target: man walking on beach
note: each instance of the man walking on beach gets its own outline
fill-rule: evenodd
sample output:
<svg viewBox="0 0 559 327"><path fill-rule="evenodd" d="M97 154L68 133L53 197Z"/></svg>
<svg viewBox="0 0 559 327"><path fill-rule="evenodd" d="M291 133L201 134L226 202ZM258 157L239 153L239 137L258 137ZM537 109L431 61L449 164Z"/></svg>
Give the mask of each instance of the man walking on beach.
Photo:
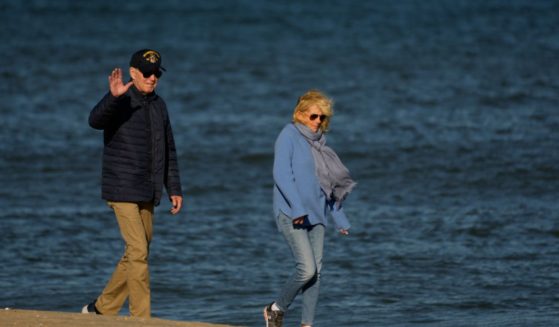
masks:
<svg viewBox="0 0 559 327"><path fill-rule="evenodd" d="M164 69L161 65L161 55L156 50L145 49L135 52L131 57L129 71L131 80L124 85L121 68L115 68L109 77L109 91L92 110L89 117L90 127L104 131L104 143L102 177L102 197L114 211L125 246L124 254L118 263L109 282L96 300L82 308L82 313L94 313L108 315L117 315L126 299L129 298L129 311L132 316L149 318L151 314L150 305L150 289L148 263L149 245L152 238L152 223L154 208L161 200L163 184L172 204L171 214L177 214L182 208L182 192L174 140L165 102L154 92Z"/></svg>

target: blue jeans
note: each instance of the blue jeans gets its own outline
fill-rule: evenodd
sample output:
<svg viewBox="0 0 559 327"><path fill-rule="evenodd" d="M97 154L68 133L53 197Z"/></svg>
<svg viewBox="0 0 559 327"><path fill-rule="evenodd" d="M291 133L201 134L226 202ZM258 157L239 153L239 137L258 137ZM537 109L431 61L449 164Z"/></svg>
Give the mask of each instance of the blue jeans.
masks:
<svg viewBox="0 0 559 327"><path fill-rule="evenodd" d="M300 227L295 227L292 222L292 219L280 212L277 222L279 230L281 231L289 246L295 261L295 271L283 287L278 298L275 302L282 311L286 312L300 290L303 295L302 324L308 325L312 325L319 294L320 274L322 263L325 227L321 224L312 226Z"/></svg>

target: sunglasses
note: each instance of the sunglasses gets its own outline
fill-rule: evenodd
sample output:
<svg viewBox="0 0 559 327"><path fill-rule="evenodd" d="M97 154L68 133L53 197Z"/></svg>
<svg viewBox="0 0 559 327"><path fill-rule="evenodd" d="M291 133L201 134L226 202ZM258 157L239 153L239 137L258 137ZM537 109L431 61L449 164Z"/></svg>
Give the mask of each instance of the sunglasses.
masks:
<svg viewBox="0 0 559 327"><path fill-rule="evenodd" d="M319 118L321 122L325 120L327 117L328 116L323 114L321 115L315 114L311 114L309 117L310 120L313 121L317 119L318 118Z"/></svg>
<svg viewBox="0 0 559 327"><path fill-rule="evenodd" d="M160 70L158 70L154 72L141 72L144 78L148 78L152 76L153 75L155 75L156 78L160 78L162 75L162 71Z"/></svg>

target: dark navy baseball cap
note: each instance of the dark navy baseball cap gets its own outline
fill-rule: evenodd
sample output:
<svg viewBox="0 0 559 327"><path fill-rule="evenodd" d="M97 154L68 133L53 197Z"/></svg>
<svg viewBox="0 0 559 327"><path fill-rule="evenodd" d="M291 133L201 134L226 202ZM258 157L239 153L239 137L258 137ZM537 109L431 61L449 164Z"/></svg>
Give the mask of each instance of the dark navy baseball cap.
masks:
<svg viewBox="0 0 559 327"><path fill-rule="evenodd" d="M161 77L162 71L166 71L164 67L161 66L162 59L160 54L158 51L150 49L143 49L134 53L131 58L130 63L130 67L133 67L141 71L144 76L151 76L151 74L155 74L157 77Z"/></svg>

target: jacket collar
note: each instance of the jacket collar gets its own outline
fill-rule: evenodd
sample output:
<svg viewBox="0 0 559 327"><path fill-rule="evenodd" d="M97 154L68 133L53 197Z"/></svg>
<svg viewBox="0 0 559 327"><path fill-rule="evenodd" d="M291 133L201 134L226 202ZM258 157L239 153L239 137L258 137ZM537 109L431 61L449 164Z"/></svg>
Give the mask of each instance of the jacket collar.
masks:
<svg viewBox="0 0 559 327"><path fill-rule="evenodd" d="M133 99L139 101L146 101L151 102L155 100L158 96L155 92L155 91L151 93L147 94L143 94L133 85L129 88L129 92L128 92Z"/></svg>

